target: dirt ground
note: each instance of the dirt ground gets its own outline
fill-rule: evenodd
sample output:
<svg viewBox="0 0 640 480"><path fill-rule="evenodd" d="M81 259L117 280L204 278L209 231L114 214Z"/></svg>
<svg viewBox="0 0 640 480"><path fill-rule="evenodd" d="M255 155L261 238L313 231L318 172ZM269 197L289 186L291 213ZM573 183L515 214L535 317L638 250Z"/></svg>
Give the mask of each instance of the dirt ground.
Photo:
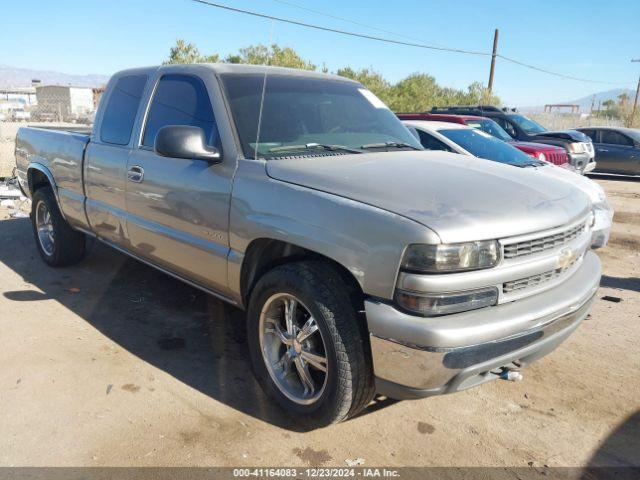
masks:
<svg viewBox="0 0 640 480"><path fill-rule="evenodd" d="M250 373L242 313L98 243L82 264L63 270L47 269L37 255L28 219L10 219L8 209L0 212L0 466L345 466L345 459L363 458L366 466L526 466L640 465L640 180L599 179L616 210L614 232L609 246L599 252L605 269L601 288L591 316L559 350L526 369L522 383L495 382L455 395L403 402L379 401L356 419L318 431L304 432L289 422L286 416L266 400ZM619 303L602 300L605 295L621 298Z"/></svg>

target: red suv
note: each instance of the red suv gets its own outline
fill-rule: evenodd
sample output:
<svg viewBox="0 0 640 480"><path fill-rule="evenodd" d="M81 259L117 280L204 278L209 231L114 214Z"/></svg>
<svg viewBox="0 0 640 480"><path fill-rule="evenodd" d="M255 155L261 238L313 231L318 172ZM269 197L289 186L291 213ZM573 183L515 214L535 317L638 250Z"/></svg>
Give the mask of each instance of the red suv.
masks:
<svg viewBox="0 0 640 480"><path fill-rule="evenodd" d="M467 125L481 130L512 145L520 150L537 159L551 163L560 166L568 167L569 163L568 156L564 148L551 145L529 142L524 142L515 140L499 125L494 121L485 117L470 115L448 114L416 113L397 113L396 115L402 120L414 120L437 121L455 123Z"/></svg>

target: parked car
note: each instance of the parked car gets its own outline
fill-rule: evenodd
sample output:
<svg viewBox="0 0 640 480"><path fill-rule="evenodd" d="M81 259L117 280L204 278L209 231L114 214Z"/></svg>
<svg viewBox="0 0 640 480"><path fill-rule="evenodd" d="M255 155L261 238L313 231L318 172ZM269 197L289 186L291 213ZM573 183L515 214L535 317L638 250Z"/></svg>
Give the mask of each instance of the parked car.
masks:
<svg viewBox="0 0 640 480"><path fill-rule="evenodd" d="M453 115L422 113L397 113L396 115L402 120L415 120L436 121L456 123L479 129L501 140L509 143L516 148L524 152L534 158L560 166L569 166L569 158L566 152L563 148L539 143L527 142L523 142L515 140L503 129L494 121L489 118L471 115Z"/></svg>
<svg viewBox="0 0 640 480"><path fill-rule="evenodd" d="M587 127L575 129L580 131L591 138L595 148L596 159L598 163L594 171L596 173L608 173L628 175L640 175L640 130L636 129L617 127Z"/></svg>
<svg viewBox="0 0 640 480"><path fill-rule="evenodd" d="M533 160L522 152L484 132L476 130L472 127L449 123L429 121L405 121L404 124L417 131L421 142L424 147L431 150L443 150L473 156L522 168L533 168L541 174L561 180L573 185L582 190L590 199L592 203L594 216L594 223L592 229L592 248L599 248L607 245L610 234L614 212L602 187L590 179L563 168Z"/></svg>
<svg viewBox="0 0 640 480"><path fill-rule="evenodd" d="M0 112L0 121L6 121L6 115L4 113Z"/></svg>
<svg viewBox="0 0 640 480"><path fill-rule="evenodd" d="M564 148L568 153L571 165L577 170L586 173L593 170L595 166L593 162L595 157L593 145L588 137L582 133L575 130L549 131L540 124L529 118L512 110L485 105L475 106L458 106L443 108L433 108L430 113L459 114L469 114L482 116L490 118L500 125L515 140L555 145Z"/></svg>
<svg viewBox="0 0 640 480"><path fill-rule="evenodd" d="M254 372L265 391L297 420L315 427L357 415L377 392L391 398L413 398L459 391L497 378L543 357L561 344L588 314L600 281L600 259L590 250L593 218L589 198L572 185L522 169L452 153L424 151L415 137L376 96L357 82L340 77L283 68L226 64L170 65L121 71L111 78L100 104L91 134L22 127L17 134L16 156L19 184L32 199L32 223L37 249L46 264L58 268L82 260L87 237L92 237L234 305L246 310L248 344Z"/></svg>
<svg viewBox="0 0 640 480"><path fill-rule="evenodd" d="M11 111L11 120L15 122L22 121L28 121L30 118L30 112L26 111L23 109L15 109Z"/></svg>

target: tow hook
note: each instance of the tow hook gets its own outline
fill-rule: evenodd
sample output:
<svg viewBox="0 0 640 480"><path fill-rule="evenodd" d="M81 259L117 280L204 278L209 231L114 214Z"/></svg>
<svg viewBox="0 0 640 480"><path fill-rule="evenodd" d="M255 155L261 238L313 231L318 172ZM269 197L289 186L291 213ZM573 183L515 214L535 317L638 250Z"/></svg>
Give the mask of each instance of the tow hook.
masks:
<svg viewBox="0 0 640 480"><path fill-rule="evenodd" d="M500 375L500 379L502 379L508 381L515 382L523 380L523 376L519 371L506 368L505 368Z"/></svg>

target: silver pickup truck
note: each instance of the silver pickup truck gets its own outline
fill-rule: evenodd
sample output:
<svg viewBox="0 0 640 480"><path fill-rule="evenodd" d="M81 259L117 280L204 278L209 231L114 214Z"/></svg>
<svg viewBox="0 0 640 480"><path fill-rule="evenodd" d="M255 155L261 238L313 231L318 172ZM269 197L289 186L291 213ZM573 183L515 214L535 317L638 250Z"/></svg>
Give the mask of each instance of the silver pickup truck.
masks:
<svg viewBox="0 0 640 480"><path fill-rule="evenodd" d="M277 68L223 65L176 65L126 70L113 76L100 103L92 134L26 127L18 131L16 155L20 187L32 198L32 221L36 245L45 263L57 268L82 260L87 237L92 237L247 311L248 345L255 374L265 391L294 417L312 426L322 426L356 415L376 393L399 400L455 392L504 376L551 352L573 332L589 312L601 275L599 258L590 250L594 217L589 199L572 185L519 168L446 152L425 152L416 139L375 95L356 82L328 75Z"/></svg>

